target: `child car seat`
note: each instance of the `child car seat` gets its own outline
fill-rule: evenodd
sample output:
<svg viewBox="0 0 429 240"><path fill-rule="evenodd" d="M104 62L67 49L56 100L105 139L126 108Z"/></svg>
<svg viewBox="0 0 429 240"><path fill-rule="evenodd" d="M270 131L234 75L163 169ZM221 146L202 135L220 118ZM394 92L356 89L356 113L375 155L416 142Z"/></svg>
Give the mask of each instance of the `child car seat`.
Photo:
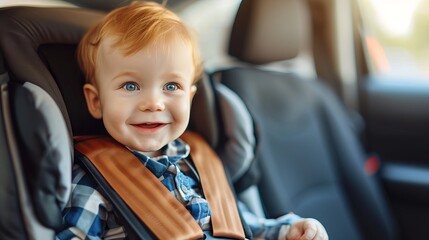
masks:
<svg viewBox="0 0 429 240"><path fill-rule="evenodd" d="M106 13L98 11L78 8L58 8L10 7L0 10L0 28L2 32L0 39L0 82L1 86L0 111L0 157L0 184L3 189L0 193L0 239L53 239L56 229L61 227L61 210L67 200L70 187L70 178L72 157L71 136L82 135L106 134L101 122L93 119L87 111L82 89L85 79L78 66L75 55L75 49L81 37L88 27L101 19ZM252 146L239 145L237 148L219 147L231 140L235 140L234 136L228 136L229 141L220 142L217 109L214 99L213 89L206 77L198 82L198 91L194 98L189 128L201 134L214 149L229 149L225 156L236 155L239 149L246 149L242 155L235 157L234 162L229 164L233 171L229 171L231 178L238 179L245 173L253 154ZM230 95L223 96L219 94L224 104L229 101ZM248 140L249 136L240 139Z"/></svg>
<svg viewBox="0 0 429 240"><path fill-rule="evenodd" d="M232 29L229 46L229 54L240 61L242 67L226 67L211 74L213 79L226 85L240 96L249 110L255 123L256 147L256 156L261 176L259 186L266 217L275 217L291 211L305 217L313 217L321 221L332 240L353 239L397 239L397 235L395 225L382 191L375 178L364 173L365 155L344 108L330 89L317 79L307 79L291 72L278 72L270 70L263 70L262 65L277 61L296 58L301 40L298 28L308 27L300 23L300 13L305 6L305 1L296 0L276 1L242 0Z"/></svg>

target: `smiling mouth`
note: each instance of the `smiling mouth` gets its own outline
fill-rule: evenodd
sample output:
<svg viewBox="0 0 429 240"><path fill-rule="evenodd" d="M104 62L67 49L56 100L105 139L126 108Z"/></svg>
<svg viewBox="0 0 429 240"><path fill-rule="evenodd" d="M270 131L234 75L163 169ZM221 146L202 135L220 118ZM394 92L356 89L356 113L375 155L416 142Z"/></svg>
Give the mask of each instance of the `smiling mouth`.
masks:
<svg viewBox="0 0 429 240"><path fill-rule="evenodd" d="M155 130L167 125L166 123L144 123L140 124L132 124L132 126L136 127L143 130Z"/></svg>

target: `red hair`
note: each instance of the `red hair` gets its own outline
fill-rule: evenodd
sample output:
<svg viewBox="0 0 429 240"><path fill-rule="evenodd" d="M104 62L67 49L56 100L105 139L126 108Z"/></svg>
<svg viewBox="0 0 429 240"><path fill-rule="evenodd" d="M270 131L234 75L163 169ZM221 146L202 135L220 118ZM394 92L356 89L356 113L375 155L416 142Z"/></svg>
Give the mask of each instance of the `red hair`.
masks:
<svg viewBox="0 0 429 240"><path fill-rule="evenodd" d="M202 72L202 62L199 55L198 46L194 35L185 25L177 15L162 5L154 2L141 2L122 7L114 10L104 17L102 21L88 30L79 43L77 55L80 66L88 82L95 83L96 77L97 55L101 40L110 37L114 36L117 40L112 47L121 47L125 56L138 52L148 45L158 43L164 43L168 37L174 37L187 43L191 46L194 66L194 83L200 79Z"/></svg>

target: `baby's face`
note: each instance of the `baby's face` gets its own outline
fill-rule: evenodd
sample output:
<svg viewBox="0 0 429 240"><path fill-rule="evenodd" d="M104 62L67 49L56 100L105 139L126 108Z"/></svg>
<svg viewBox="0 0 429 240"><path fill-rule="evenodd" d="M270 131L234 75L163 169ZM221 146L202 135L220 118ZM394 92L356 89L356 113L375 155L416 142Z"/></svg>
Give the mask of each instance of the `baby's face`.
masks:
<svg viewBox="0 0 429 240"><path fill-rule="evenodd" d="M191 101L196 89L192 82L194 70L191 47L179 41L169 41L166 46L162 44L146 47L140 51L129 56L124 56L120 49L111 48L112 39L105 39L101 44L98 56L96 91L99 99L99 110L106 129L114 139L132 149L144 152L153 157L164 145L177 138L184 132L189 122Z"/></svg>

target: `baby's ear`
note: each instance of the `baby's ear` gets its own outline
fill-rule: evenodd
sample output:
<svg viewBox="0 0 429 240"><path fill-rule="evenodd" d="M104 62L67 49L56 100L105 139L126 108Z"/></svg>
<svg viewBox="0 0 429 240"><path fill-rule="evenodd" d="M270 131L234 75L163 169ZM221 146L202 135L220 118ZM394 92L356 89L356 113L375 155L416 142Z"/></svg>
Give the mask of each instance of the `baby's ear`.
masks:
<svg viewBox="0 0 429 240"><path fill-rule="evenodd" d="M190 98L191 102L193 98L194 97L197 90L197 89L196 85L192 85L190 91Z"/></svg>
<svg viewBox="0 0 429 240"><path fill-rule="evenodd" d="M97 88L93 85L88 83L83 86L83 89L87 105L88 110L92 116L96 119L101 119L102 117L102 112L101 107L100 100Z"/></svg>

